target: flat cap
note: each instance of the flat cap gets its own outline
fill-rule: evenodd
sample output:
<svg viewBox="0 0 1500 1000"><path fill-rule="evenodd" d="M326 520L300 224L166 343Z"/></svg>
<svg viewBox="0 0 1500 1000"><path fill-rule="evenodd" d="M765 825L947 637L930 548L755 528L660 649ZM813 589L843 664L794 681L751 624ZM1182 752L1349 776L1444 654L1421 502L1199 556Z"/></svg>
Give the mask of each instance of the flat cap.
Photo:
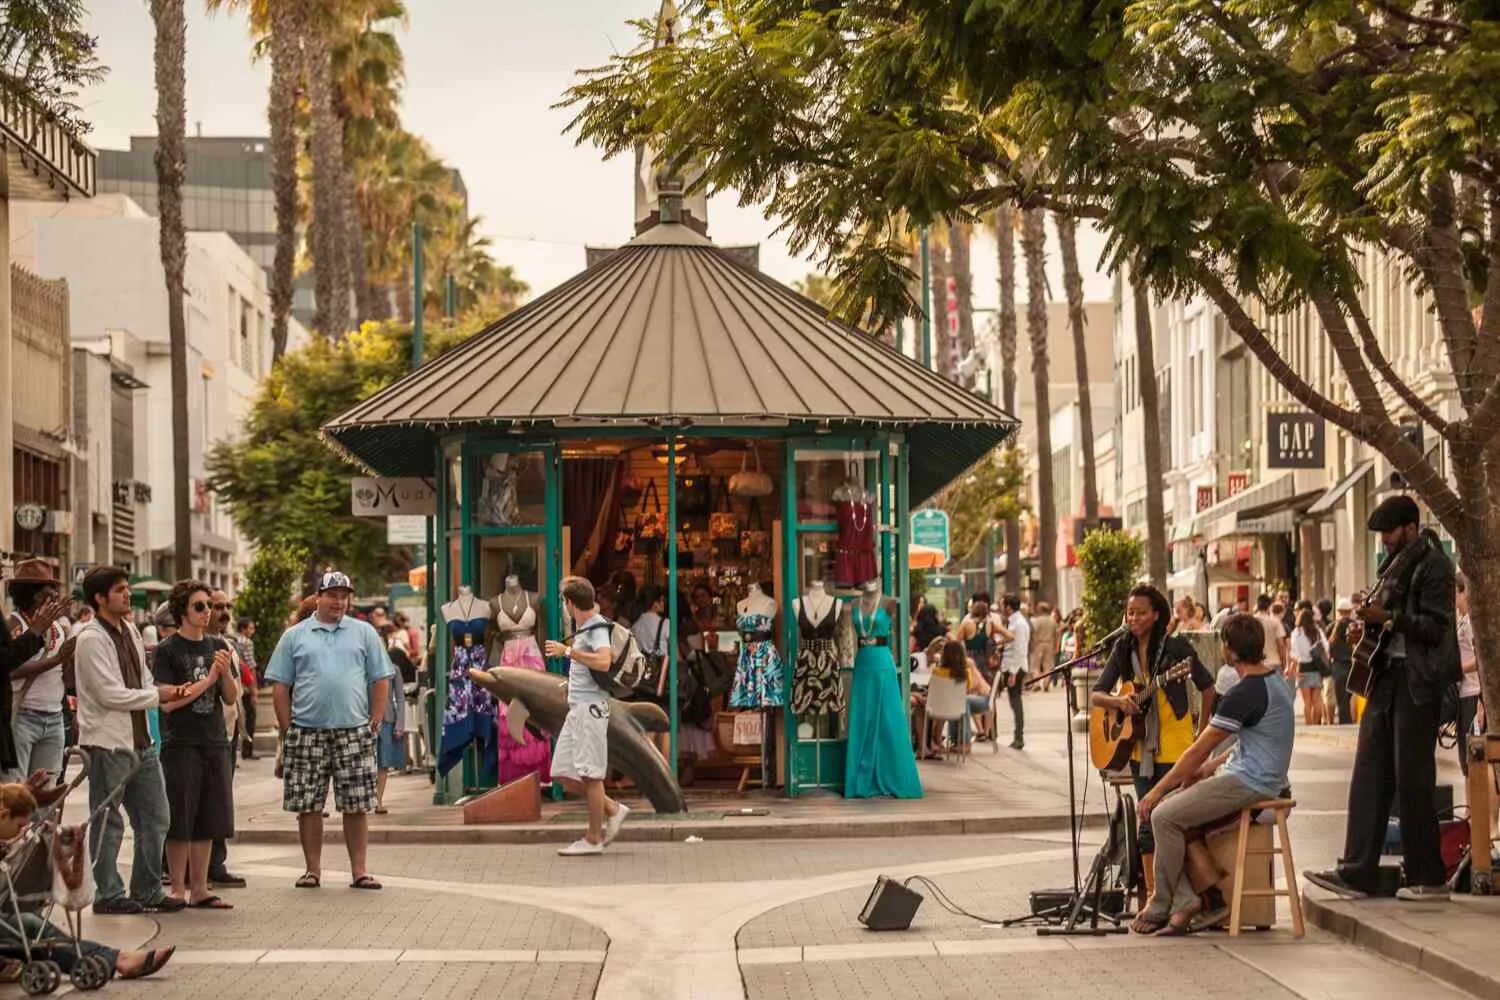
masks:
<svg viewBox="0 0 1500 1000"><path fill-rule="evenodd" d="M1415 501L1408 495L1396 495L1387 498L1379 504L1369 517L1368 528L1373 531L1384 532L1406 525L1420 523L1420 511Z"/></svg>

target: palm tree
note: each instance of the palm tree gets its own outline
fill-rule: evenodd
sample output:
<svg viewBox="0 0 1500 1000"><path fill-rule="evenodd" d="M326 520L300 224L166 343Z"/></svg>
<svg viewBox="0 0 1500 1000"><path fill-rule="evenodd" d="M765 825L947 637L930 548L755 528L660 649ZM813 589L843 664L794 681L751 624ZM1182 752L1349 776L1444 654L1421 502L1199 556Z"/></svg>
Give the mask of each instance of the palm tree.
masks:
<svg viewBox="0 0 1500 1000"><path fill-rule="evenodd" d="M374 133L371 148L350 165L355 178L356 199L368 240L370 263L369 280L394 292L397 316L404 322L410 322L413 314L412 290L409 275L411 259L410 226L414 220L430 225L438 216L444 203L457 199L449 169L437 159L420 139L398 128Z"/></svg>
<svg viewBox="0 0 1500 1000"><path fill-rule="evenodd" d="M271 74L268 101L273 199L277 226L274 258L270 276L272 363L285 353L294 288L299 213L297 171L297 104L303 89L301 39L306 21L303 0L205 0L209 11L238 8L246 9L258 53L269 51Z"/></svg>
<svg viewBox="0 0 1500 1000"><path fill-rule="evenodd" d="M1143 444L1146 482L1147 540L1148 571L1153 584L1164 588L1167 574L1167 561L1164 506L1162 492L1164 458L1154 351L1149 290L1142 276L1132 269L1131 276L1136 333L1137 377L1143 413Z"/></svg>
<svg viewBox="0 0 1500 1000"><path fill-rule="evenodd" d="M1087 353L1086 324L1081 273L1078 264L1075 220L1066 214L1054 213L1063 266L1063 281L1067 299L1074 352L1083 464L1083 501L1085 525L1097 524L1099 514L1099 506L1096 462L1094 452L1095 443Z"/></svg>
<svg viewBox="0 0 1500 1000"><path fill-rule="evenodd" d="M335 26L333 11L321 4L316 17L310 18L303 36L304 69L310 106L313 189L312 241L315 270L315 326L326 338L341 339L349 330L350 261L340 184L344 170L342 132L335 109L332 73L332 36Z"/></svg>
<svg viewBox="0 0 1500 1000"><path fill-rule="evenodd" d="M973 279L970 255L971 228L967 223L956 222L950 224L948 231L949 255L949 271L954 280L957 311L956 356L961 359L968 357L975 347L973 312Z"/></svg>
<svg viewBox="0 0 1500 1000"><path fill-rule="evenodd" d="M1055 603L1057 591L1056 545L1057 515L1055 507L1050 426L1049 373L1047 346L1047 285L1045 269L1045 214L1042 208L1025 209L1022 218L1021 245L1025 262L1028 293L1027 324L1032 357L1035 405L1037 499L1039 526L1039 556L1041 579L1037 599Z"/></svg>
<svg viewBox="0 0 1500 1000"><path fill-rule="evenodd" d="M150 0L155 33L154 54L158 134L154 159L158 184L160 246L167 294L172 400L174 552L174 574L181 580L192 576L192 545L190 491L190 442L189 433L186 325L184 313L186 238L183 216L182 188L186 172L186 141L185 70L186 30L184 0Z"/></svg>
<svg viewBox="0 0 1500 1000"><path fill-rule="evenodd" d="M934 227L929 229L928 238L930 279L932 304L931 337L934 370L949 379L954 375L951 358L947 301L947 281L949 270L948 252L944 230Z"/></svg>
<svg viewBox="0 0 1500 1000"><path fill-rule="evenodd" d="M1003 204L996 209L994 221L997 242L999 299L998 327L1002 365L1001 378L1003 408L1013 416L1016 412L1017 377L1016 373L1018 328L1015 301L1016 278L1014 244L1015 219L1012 205ZM1017 518L1011 517L1004 522L1005 549L1006 553L1005 591L1012 594L1019 593L1021 580L1021 547L1020 526Z"/></svg>

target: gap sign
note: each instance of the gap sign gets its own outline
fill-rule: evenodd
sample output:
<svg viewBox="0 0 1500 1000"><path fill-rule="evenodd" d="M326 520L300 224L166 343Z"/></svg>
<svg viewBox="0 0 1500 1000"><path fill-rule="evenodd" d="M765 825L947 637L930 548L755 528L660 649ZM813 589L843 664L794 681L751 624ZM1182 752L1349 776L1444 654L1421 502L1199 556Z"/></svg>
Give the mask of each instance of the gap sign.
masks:
<svg viewBox="0 0 1500 1000"><path fill-rule="evenodd" d="M917 545L922 545L941 550L945 562L951 557L950 548L950 519L946 511L928 508L916 511L910 515L910 530L909 543Z"/></svg>
<svg viewBox="0 0 1500 1000"><path fill-rule="evenodd" d="M1322 418L1307 412L1273 412L1267 414L1267 467L1271 469L1312 469L1323 468L1325 464L1325 424Z"/></svg>

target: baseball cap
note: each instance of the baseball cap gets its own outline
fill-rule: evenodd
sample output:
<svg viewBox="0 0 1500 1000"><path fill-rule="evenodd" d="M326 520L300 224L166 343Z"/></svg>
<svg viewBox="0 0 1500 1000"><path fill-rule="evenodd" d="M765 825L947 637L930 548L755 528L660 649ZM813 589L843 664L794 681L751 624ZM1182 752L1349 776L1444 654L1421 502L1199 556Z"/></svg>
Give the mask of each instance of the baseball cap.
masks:
<svg viewBox="0 0 1500 1000"><path fill-rule="evenodd" d="M331 589L343 589L353 591L352 583L347 575L337 571L327 571L321 577L316 591L320 594Z"/></svg>
<svg viewBox="0 0 1500 1000"><path fill-rule="evenodd" d="M1354 606L1351 597L1341 597L1337 603L1337 611L1352 611Z"/></svg>

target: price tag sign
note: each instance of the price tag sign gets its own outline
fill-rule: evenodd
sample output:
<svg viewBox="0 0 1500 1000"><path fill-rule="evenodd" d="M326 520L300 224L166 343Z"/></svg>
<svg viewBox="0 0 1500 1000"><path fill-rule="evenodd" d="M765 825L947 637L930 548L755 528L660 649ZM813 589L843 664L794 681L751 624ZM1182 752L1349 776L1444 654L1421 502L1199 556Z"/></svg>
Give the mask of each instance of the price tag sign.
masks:
<svg viewBox="0 0 1500 1000"><path fill-rule="evenodd" d="M741 712L734 717L733 736L733 743L737 745L760 745L763 740L763 715L758 712Z"/></svg>

